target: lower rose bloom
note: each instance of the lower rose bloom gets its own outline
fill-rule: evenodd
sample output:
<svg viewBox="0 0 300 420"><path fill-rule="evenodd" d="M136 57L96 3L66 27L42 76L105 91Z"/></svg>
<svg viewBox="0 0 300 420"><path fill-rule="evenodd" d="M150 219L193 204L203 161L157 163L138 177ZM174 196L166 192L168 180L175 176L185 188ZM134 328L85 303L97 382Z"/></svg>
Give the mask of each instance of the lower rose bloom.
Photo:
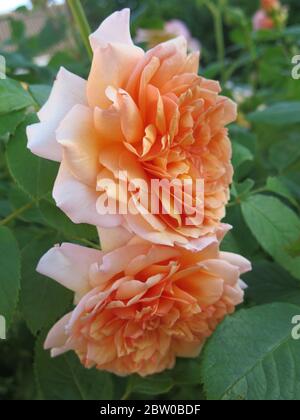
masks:
<svg viewBox="0 0 300 420"><path fill-rule="evenodd" d="M45 349L52 349L52 357L74 349L85 367L95 367L120 375L126 375L134 373L144 376L156 373L174 366L176 357L197 357L205 341L227 314L232 313L237 305L243 301L243 284L240 279L241 274L250 270L250 263L238 255L220 252L218 242L212 239L208 242L206 247L198 252L192 252L179 248L155 245L136 238L125 245L110 252L103 252L68 243L52 248L41 260L38 266L39 272L50 277L75 292L75 309L64 317L52 328L45 342Z"/></svg>

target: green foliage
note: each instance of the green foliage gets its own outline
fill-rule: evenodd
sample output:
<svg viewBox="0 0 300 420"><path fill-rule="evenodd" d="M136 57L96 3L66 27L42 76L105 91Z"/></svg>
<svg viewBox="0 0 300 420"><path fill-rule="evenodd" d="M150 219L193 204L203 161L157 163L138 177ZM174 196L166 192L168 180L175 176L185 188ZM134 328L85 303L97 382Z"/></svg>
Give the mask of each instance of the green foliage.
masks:
<svg viewBox="0 0 300 420"><path fill-rule="evenodd" d="M202 355L202 378L208 399L217 400L300 400L300 373L299 369L300 357L298 342L291 337L291 321L293 317L299 310L299 306L288 304L276 303L274 304L266 305L240 311L223 322L209 341Z"/></svg>
<svg viewBox="0 0 300 420"><path fill-rule="evenodd" d="M300 257L296 258L290 255L288 247L300 237L300 220L295 213L282 203L277 198L260 195L256 195L249 198L242 203L242 210L245 220L253 234L264 250L272 256L274 260L284 267L297 278L300 279Z"/></svg>
<svg viewBox="0 0 300 420"><path fill-rule="evenodd" d="M35 368L37 381L42 397L49 400L104 400L113 398L113 382L111 376L106 373L100 372L94 369L92 370L85 369L80 363L76 355L70 353L55 359L51 359L50 355L44 351L42 344L42 340L38 340L35 355Z"/></svg>
<svg viewBox="0 0 300 420"><path fill-rule="evenodd" d="M261 111L257 111L252 113L248 116L249 120L253 122L260 123L268 124L274 126L275 125L283 126L293 124L300 123L300 102L284 102L282 103L278 103L267 108Z"/></svg>
<svg viewBox="0 0 300 420"><path fill-rule="evenodd" d="M20 254L17 242L10 230L6 227L0 226L0 265L1 269L0 286L1 293L0 294L0 314L5 317L6 321L10 323L17 303L20 285Z"/></svg>
<svg viewBox="0 0 300 420"><path fill-rule="evenodd" d="M17 111L26 108L26 107L34 105L34 102L32 97L28 92L24 90L21 84L11 79L6 79L1 81L0 86L0 114L7 114L13 111Z"/></svg>
<svg viewBox="0 0 300 420"><path fill-rule="evenodd" d="M99 2L82 1L93 29L112 11L128 6L133 10L132 21L133 33L138 28L162 28L165 20L179 18L187 24L193 36L200 39L202 46L200 74L221 80L224 94L239 102L239 114L237 122L231 125L229 132L233 147L234 180L225 221L233 226L221 245L223 250L242 254L253 262L253 271L242 278L248 284L245 301L235 314L225 319L204 347L202 355L194 360L178 359L174 369L145 378L134 375L128 378L117 378L113 375L83 368L75 354L70 353L54 359L42 347L45 335L57 319L72 309L72 294L56 283L38 274L35 269L40 258L54 244L68 241L97 248L97 233L94 227L74 224L54 205L51 194L58 168L58 164L34 156L27 148L26 126L38 121L36 113L48 98L57 71L61 65L86 78L88 74L89 63L77 32L71 24L70 16L47 17L40 34L29 36L22 21L22 12L10 19L11 37L0 48L0 54L6 58L8 79L0 81L0 312L8 320L8 340L0 343L0 399L33 399L84 400L145 398L150 399L241 399L252 400L275 399L300 400L300 341L291 339L292 317L300 313L300 108L300 80L292 80L292 56L300 53L300 9L298 0L285 1L290 7L290 25L284 30L252 32L251 19L259 3L242 0L229 0L217 2L190 0L183 2L147 0L106 0ZM224 34L224 43L213 31L216 14L208 3L221 4L217 12ZM37 59L47 55L48 65L39 66ZM42 11L47 1L35 1L35 7Z"/></svg>
<svg viewBox="0 0 300 420"><path fill-rule="evenodd" d="M44 277L37 273L36 269L39 259L52 247L59 241L59 237L51 235L47 233L41 234L23 247L21 254L22 260L22 277L20 298L20 302L25 321L34 335L44 327L48 327L67 312L71 305L72 299L72 294L66 289L51 280Z"/></svg>
<svg viewBox="0 0 300 420"><path fill-rule="evenodd" d="M9 169L12 176L20 187L34 199L39 199L45 196L52 191L53 185L53 181L57 172L57 164L35 156L27 148L26 126L37 121L35 115L29 115L23 123L18 128L15 134L11 138L8 144L6 155Z"/></svg>

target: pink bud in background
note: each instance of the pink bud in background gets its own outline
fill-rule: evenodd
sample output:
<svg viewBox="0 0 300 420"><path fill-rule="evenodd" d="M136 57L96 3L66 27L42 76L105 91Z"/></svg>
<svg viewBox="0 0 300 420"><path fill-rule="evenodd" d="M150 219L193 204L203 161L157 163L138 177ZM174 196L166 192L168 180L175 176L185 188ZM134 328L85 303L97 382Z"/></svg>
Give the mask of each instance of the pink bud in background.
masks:
<svg viewBox="0 0 300 420"><path fill-rule="evenodd" d="M254 30L270 29L274 28L274 23L273 21L267 14L264 10L258 10L254 16L253 19L253 26Z"/></svg>

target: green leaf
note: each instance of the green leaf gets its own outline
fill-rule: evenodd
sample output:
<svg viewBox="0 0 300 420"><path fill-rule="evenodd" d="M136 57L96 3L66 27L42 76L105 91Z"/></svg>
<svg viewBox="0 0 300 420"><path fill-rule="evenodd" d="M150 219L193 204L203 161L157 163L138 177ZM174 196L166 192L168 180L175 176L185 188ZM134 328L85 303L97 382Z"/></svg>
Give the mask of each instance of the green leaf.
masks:
<svg viewBox="0 0 300 420"><path fill-rule="evenodd" d="M9 193L9 199L11 203L12 207L12 211L17 210L30 203L31 203L31 198L25 193L15 185L14 185ZM18 215L18 219L19 219L25 222L31 223L35 223L44 224L43 218L39 209L36 205L32 205L32 207Z"/></svg>
<svg viewBox="0 0 300 420"><path fill-rule="evenodd" d="M277 302L286 302L300 305L300 285L298 281L291 277L289 273L276 264L268 261L261 261L253 264L253 267L251 272L244 275L243 279L248 286L246 290L246 297L256 304L261 304Z"/></svg>
<svg viewBox="0 0 300 420"><path fill-rule="evenodd" d="M160 374L151 375L145 378L143 378L137 375L132 375L129 380L127 385L128 394L137 393L148 395L158 395L167 393L171 390L174 385L174 382L170 372L165 372Z"/></svg>
<svg viewBox="0 0 300 420"><path fill-rule="evenodd" d="M300 256L300 237L298 240L293 243L289 246L288 251L291 256Z"/></svg>
<svg viewBox="0 0 300 420"><path fill-rule="evenodd" d="M234 198L241 198L246 196L250 193L253 188L255 184L255 182L251 179L247 178L249 179L247 179L240 183L234 182L232 185L231 193Z"/></svg>
<svg viewBox="0 0 300 420"><path fill-rule="evenodd" d="M8 78L0 81L0 114L6 114L15 111L23 109L34 105L34 102L30 94L26 91L25 91L20 83L14 80Z"/></svg>
<svg viewBox="0 0 300 420"><path fill-rule="evenodd" d="M29 90L33 97L36 102L40 107L44 105L44 104L47 100L50 94L51 90L51 86L45 85L30 85Z"/></svg>
<svg viewBox="0 0 300 420"><path fill-rule="evenodd" d="M245 310L241 310L234 315L229 317L222 323L206 345L202 355L202 377L208 400L300 400L300 359L299 342L293 339L291 333L293 327L292 318L300 313L300 307L290 304L276 303L271 305L265 305Z"/></svg>
<svg viewBox="0 0 300 420"><path fill-rule="evenodd" d="M36 117L30 114L26 119L18 128L15 133L15 134L10 140L7 147L6 156L9 169L12 176L20 187L22 189L29 194L32 198L37 199L42 197L52 190L53 184L58 170L57 163L40 158L32 154L27 147L26 126L36 121Z"/></svg>
<svg viewBox="0 0 300 420"><path fill-rule="evenodd" d="M296 278L300 279L300 258L294 258L289 254L288 250L291 244L295 242L300 236L300 220L292 210L286 206L277 198L261 195L255 195L242 202L242 210L245 220L253 234L264 250L268 253L281 265Z"/></svg>
<svg viewBox="0 0 300 420"><path fill-rule="evenodd" d="M49 400L113 400L113 386L112 377L110 374L92 369L86 369L80 363L76 355L71 352L53 359L50 356L49 351L43 350L42 344L43 340L39 339L36 346L35 363L35 367L36 377L44 399Z"/></svg>
<svg viewBox="0 0 300 420"><path fill-rule="evenodd" d="M295 101L293 102L285 102L277 103L261 111L257 111L252 113L248 115L248 118L251 122L265 124L269 124L275 126L291 125L292 124L300 123L300 102Z"/></svg>
<svg viewBox="0 0 300 420"><path fill-rule="evenodd" d="M201 378L200 365L198 360L188 359L183 359L177 358L176 364L174 368L171 372L172 377L175 385L196 385L201 383Z"/></svg>
<svg viewBox="0 0 300 420"><path fill-rule="evenodd" d="M7 323L10 324L17 303L20 285L20 271L21 267L20 254L16 239L8 228L0 226L0 265L1 269L0 274L0 315L5 317Z"/></svg>
<svg viewBox="0 0 300 420"><path fill-rule="evenodd" d="M293 206L298 207L298 203L297 202L290 192L288 188L286 187L284 183L282 183L279 177L270 177L267 179L266 188L267 190L275 193L282 197L287 199Z"/></svg>
<svg viewBox="0 0 300 420"><path fill-rule="evenodd" d="M247 161L253 161L254 157L250 150L246 147L241 144L232 142L234 143L232 144L233 150L233 156L232 161L234 168L237 168Z"/></svg>
<svg viewBox="0 0 300 420"><path fill-rule="evenodd" d="M272 145L270 151L270 160L272 164L278 171L282 171L291 165L295 162L300 158L299 136L298 131L296 133L292 132L287 134L286 138L282 141L279 142Z"/></svg>
<svg viewBox="0 0 300 420"><path fill-rule="evenodd" d="M0 115L0 136L2 136L9 133L9 134L13 134L15 131L18 125L25 119L25 115L23 111L16 111L18 112L14 112L7 114Z"/></svg>
<svg viewBox="0 0 300 420"><path fill-rule="evenodd" d="M241 254L251 259L251 258L256 252L259 248L257 241L253 236L250 230L244 220L243 217L240 206L233 206L235 207L228 208L226 217L225 222L233 226L232 230L227 234L222 242L221 246L223 251L234 252ZM247 238L247 241L244 240Z"/></svg>
<svg viewBox="0 0 300 420"><path fill-rule="evenodd" d="M39 206L42 214L46 222L52 227L63 234L67 238L70 240L76 240L78 241L83 240L87 240L94 241L99 243L97 232L94 226L89 225L85 224L75 224L51 201L45 200L41 200Z"/></svg>
<svg viewBox="0 0 300 420"><path fill-rule="evenodd" d="M22 276L20 297L21 307L25 320L31 331L35 334L44 327L51 325L69 309L72 301L72 293L53 280L45 277L36 272L36 268L39 260L45 252L46 252L58 242L57 237L51 237L48 233L46 236L42 236L33 240L26 246L22 249Z"/></svg>
<svg viewBox="0 0 300 420"><path fill-rule="evenodd" d="M162 373L153 375L143 378L137 375L130 376L127 386L127 391L128 395L135 393L154 396L168 393L174 386L195 385L200 385L201 381L200 369L200 365L197 360L183 359L177 359L175 367L171 370L166 371Z"/></svg>

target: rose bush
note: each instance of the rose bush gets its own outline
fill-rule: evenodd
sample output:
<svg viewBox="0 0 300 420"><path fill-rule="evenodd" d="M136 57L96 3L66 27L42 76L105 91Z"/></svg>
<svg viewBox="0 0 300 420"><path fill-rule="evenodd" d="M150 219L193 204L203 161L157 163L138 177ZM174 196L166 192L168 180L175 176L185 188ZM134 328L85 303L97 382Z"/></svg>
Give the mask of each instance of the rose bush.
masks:
<svg viewBox="0 0 300 420"><path fill-rule="evenodd" d="M35 18L43 16L42 2L31 10L21 9L3 22L11 31L10 38L0 44L0 60L7 77L0 80L0 336L7 338L0 341L0 400L116 400L120 399L207 400L298 400L300 355L297 337L300 294L299 290L300 268L299 248L300 226L299 81L296 73L299 44L299 1L285 0L279 9L265 10L278 2L192 0L188 2L131 0L81 1L92 28L91 32L81 16L62 7L44 10L46 24L38 35L27 31ZM101 214L104 176L116 185L118 181L118 168L131 165L130 177L138 174L131 169L142 168L147 184L154 178L141 154L153 149L149 133L159 140L170 138L171 131L165 105L175 102L178 112L178 131L173 143L164 142L164 150L155 148L155 169L164 169L169 177L195 163L188 156L187 151L201 145L202 169L206 168L205 181L223 192L213 200L206 196L206 211L213 222L206 233L208 219L189 227L198 238L186 235L185 217L176 219L180 229L168 218L171 213L155 215L153 226L142 233L149 240L138 238L121 213L106 218ZM96 29L101 21L123 7L132 7L131 32L134 40L139 27L155 31L174 19L180 19L201 43L201 67L192 71L184 77L174 64L188 58L184 41L176 39L146 52L131 42L126 13L114 15L118 23L106 26L104 39ZM123 63L137 58L141 72L149 68L145 60L159 60L157 72L160 76L175 71L176 76L166 81L168 92L154 75L139 99L141 80L136 69L127 75ZM275 27L266 31L254 31L250 20L259 7L275 21ZM228 127L216 125L227 114L221 105L233 103L227 97L239 103L237 119ZM248 269L250 264L240 257L228 260L228 253L246 256L254 269L242 276L248 287L239 282L240 262ZM62 171L68 182L59 198L65 213L58 208L52 198L53 188L60 190ZM109 144L112 150L100 164L104 154L91 146ZM93 65L88 35L96 30ZM27 147L27 129L34 152L49 159L32 154ZM196 175L183 173L175 179L195 179ZM92 224L72 223L66 212L76 221L85 220ZM216 83L210 79L220 80L224 103ZM229 204L225 194L232 179ZM124 35L107 43L107 36ZM129 142L137 132L141 134L138 141ZM200 133L196 124L198 116L202 124ZM142 125L135 125L140 113ZM136 301L132 300L130 293L137 293ZM99 105L90 105L90 96ZM225 206L227 215L220 223ZM129 90L127 80L135 81ZM99 222L100 246L96 226Z"/></svg>

